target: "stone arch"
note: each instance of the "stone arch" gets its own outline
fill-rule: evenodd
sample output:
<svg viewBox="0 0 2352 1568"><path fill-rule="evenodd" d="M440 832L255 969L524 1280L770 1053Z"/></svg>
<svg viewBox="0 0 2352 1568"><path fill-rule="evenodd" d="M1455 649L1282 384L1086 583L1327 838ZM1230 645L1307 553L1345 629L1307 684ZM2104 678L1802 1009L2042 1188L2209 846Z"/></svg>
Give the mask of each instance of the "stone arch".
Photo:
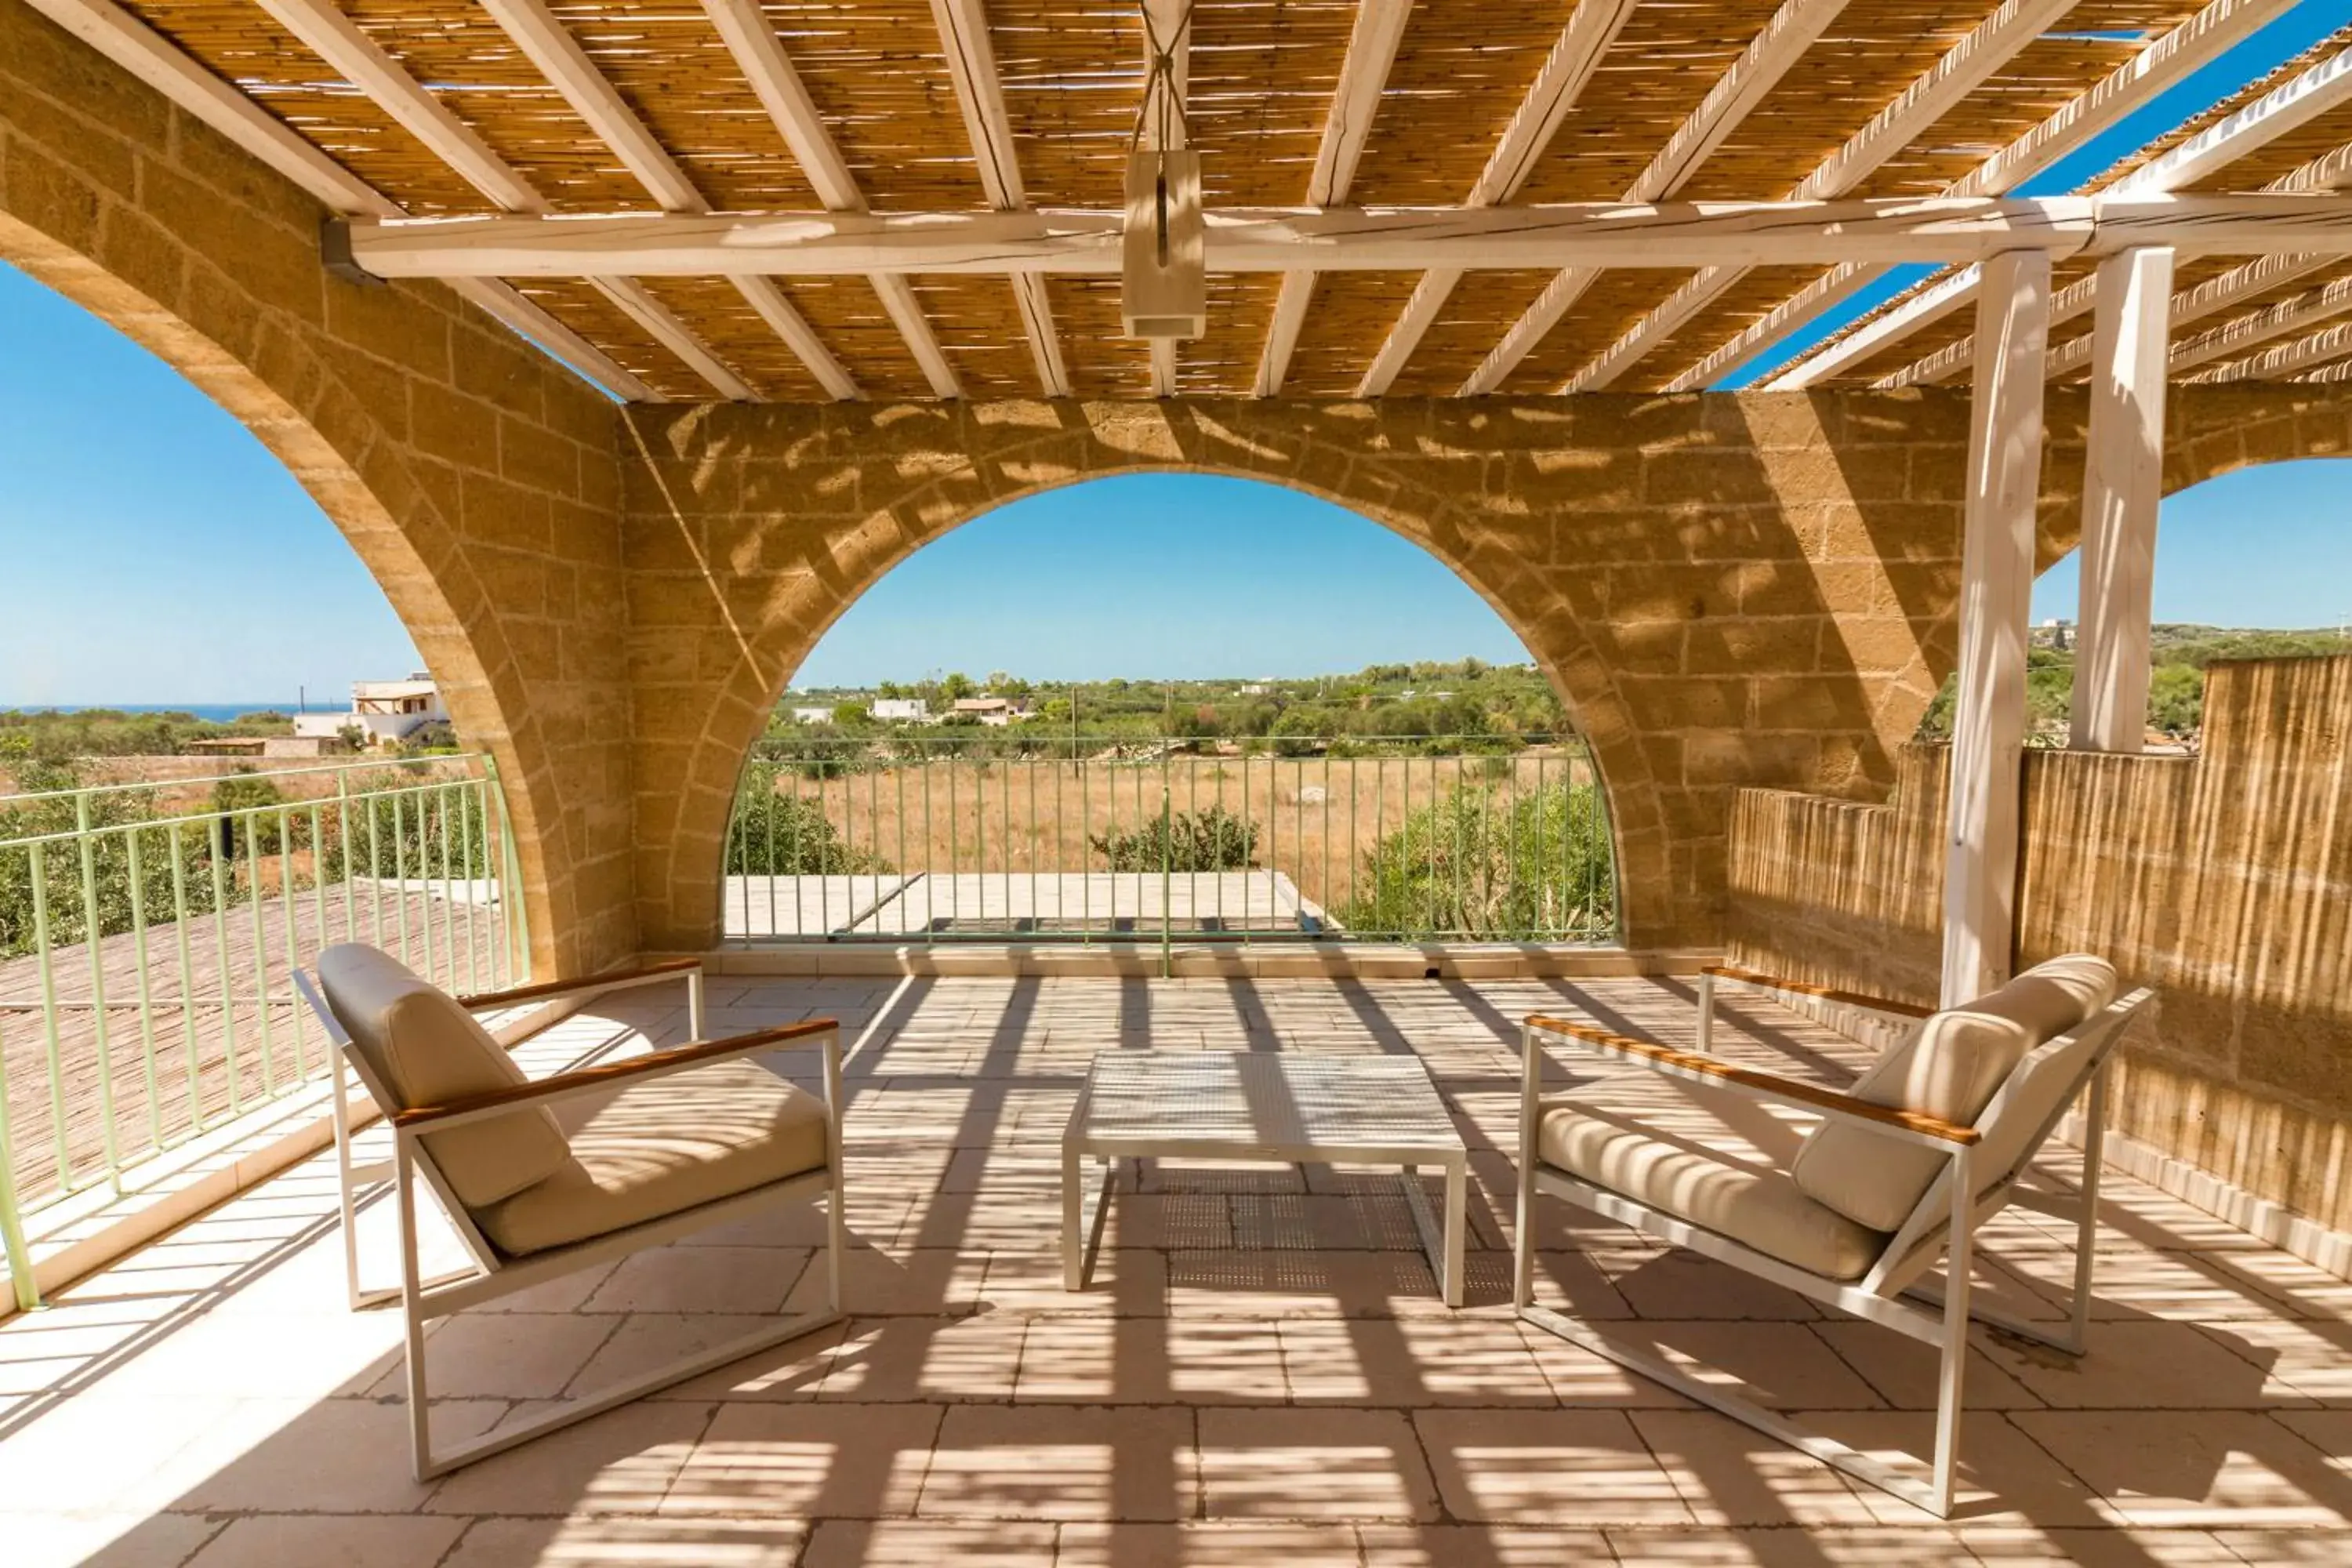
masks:
<svg viewBox="0 0 2352 1568"><path fill-rule="evenodd" d="M160 356L237 418L295 474L373 573L437 677L460 731L497 758L509 803L540 973L595 967L635 947L624 880L608 899L619 918L589 919L595 851L564 788L568 757L561 704L549 702L548 621L559 618L534 581L531 605L518 607L500 576L501 557L561 554L562 531L589 518L612 569L613 416L607 405L499 326L436 286L364 287L331 277L320 266L317 204L26 8L0 6L0 255ZM628 875L619 843L604 846L606 874Z"/></svg>
<svg viewBox="0 0 2352 1568"><path fill-rule="evenodd" d="M1526 462L1529 415L1465 410L1451 431L1355 405L1021 404L796 409L737 407L632 411L628 424L639 455L626 507L632 605L632 686L638 695L639 921L651 946L696 949L716 939L722 838L741 763L793 671L847 605L921 545L1010 500L1111 473L1203 471L1284 485L1342 506L1421 546L1477 592L1528 649L1589 739L1610 795L1628 942L1655 947L1686 927L1687 869L1675 862L1669 815L1680 781L1656 778L1642 715L1626 693L1627 664L1589 636L1596 610L1552 571L1549 526L1495 512L1507 488L1493 470Z"/></svg>
<svg viewBox="0 0 2352 1568"><path fill-rule="evenodd" d="M725 767L730 805L735 778L793 675L849 606L919 550L1014 501L1110 477L1143 474L1208 474L1280 485L1334 504L1420 547L1477 594L1528 650L1580 731L1588 710L1603 717L1605 732L1621 738L1629 732L1622 704L1606 667L1580 641L1566 658L1555 628L1549 659L1537 655L1528 641L1536 626L1525 620L1531 606L1498 594L1499 577L1463 547L1458 530L1446 524L1444 500L1408 484L1388 489L1377 500L1290 473L1250 468L1210 456L1188 409L1143 410L1160 419L1184 457L1153 451L1156 441L1088 471L1061 471L1047 464L1009 463L996 468L1000 480L973 494L950 494L936 476L907 494L894 509L901 518L920 518L924 531L902 531L887 539L871 560L861 561L856 584L807 617L786 615L765 623L756 656L743 661L735 679L748 686L754 705L750 731L740 729L743 710L731 689L722 699L736 721L708 739L710 753L696 764ZM1616 742L1605 753L1596 743L1593 761L1607 799L1612 832L1622 836L1630 806L1636 828L1654 826L1654 796L1640 787L1643 760L1638 749ZM702 842L710 824L682 821L676 843ZM1620 875L1621 888L1659 887L1661 866L1643 864L1647 883ZM663 885L684 886L693 879L689 868L674 860ZM1636 774L1636 789L1619 795L1611 786L1618 768ZM1654 832L1633 839L1637 855L1661 840ZM1139 424L1132 408L1115 416L1131 428ZM698 791L697 805L715 804L717 796Z"/></svg>

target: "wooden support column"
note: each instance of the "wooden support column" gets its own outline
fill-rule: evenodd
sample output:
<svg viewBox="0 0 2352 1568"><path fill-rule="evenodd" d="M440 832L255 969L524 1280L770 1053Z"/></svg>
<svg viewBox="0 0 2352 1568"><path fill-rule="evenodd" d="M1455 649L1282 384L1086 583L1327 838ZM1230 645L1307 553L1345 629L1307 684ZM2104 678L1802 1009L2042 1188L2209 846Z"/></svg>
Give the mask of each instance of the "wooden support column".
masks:
<svg viewBox="0 0 2352 1568"><path fill-rule="evenodd" d="M2043 384L2052 270L2046 253L2006 252L1982 263L1973 358L1975 378L1967 479L1958 695L1954 716L1949 821L1945 881L1942 996L1947 1005L1981 994L2009 978L2012 961L2029 618L2042 437Z"/></svg>
<svg viewBox="0 0 2352 1568"><path fill-rule="evenodd" d="M2174 256L2168 247L2130 249L2104 259L2098 268L2082 539L2078 649L2072 709L2072 744L2078 749L2137 753L2142 746L2149 675L2152 578L2159 500Z"/></svg>

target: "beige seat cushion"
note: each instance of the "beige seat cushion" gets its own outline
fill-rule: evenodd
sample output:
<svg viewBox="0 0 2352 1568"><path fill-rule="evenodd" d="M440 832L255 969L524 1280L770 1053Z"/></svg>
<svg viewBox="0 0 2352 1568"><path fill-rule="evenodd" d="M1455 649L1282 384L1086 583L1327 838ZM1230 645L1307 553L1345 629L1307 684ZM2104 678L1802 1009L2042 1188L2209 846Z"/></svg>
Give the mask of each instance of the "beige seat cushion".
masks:
<svg viewBox="0 0 2352 1568"><path fill-rule="evenodd" d="M2074 1028L2111 999L2116 984L2112 965L2089 955L2067 955L2028 969L1994 993L1964 1006L1937 1013L1904 1043L1886 1052L1847 1092L1870 1103L1927 1113L1963 1126L1972 1126L2028 1051ZM1889 1232L1900 1227L1949 1161L1948 1153L1853 1126L1825 1122L1811 1134L1791 1167L1796 1183L1807 1194L1870 1228Z"/></svg>
<svg viewBox="0 0 2352 1568"><path fill-rule="evenodd" d="M523 1084L527 1076L463 1007L386 953L364 944L340 944L321 951L314 966L326 1000L345 1032L397 1102L388 1110L417 1109ZM566 1163L571 1155L558 1123L543 1108L527 1108L467 1126L429 1134L422 1141L461 1203L470 1209L489 1204L545 1180Z"/></svg>
<svg viewBox="0 0 2352 1568"><path fill-rule="evenodd" d="M476 1222L493 1244L509 1256L524 1255L593 1237L825 1166L827 1160L827 1121L824 1103L751 1061L737 1059L631 1085L591 1110L571 1134L571 1160L541 1183L474 1213Z"/></svg>
<svg viewBox="0 0 2352 1568"><path fill-rule="evenodd" d="M1782 1261L1835 1279L1856 1279L1875 1261L1887 1239L1801 1193L1787 1171L1810 1121L1724 1090L1640 1071L1609 1078L1543 1103L1537 1143L1538 1158L1547 1164L1735 1240Z"/></svg>

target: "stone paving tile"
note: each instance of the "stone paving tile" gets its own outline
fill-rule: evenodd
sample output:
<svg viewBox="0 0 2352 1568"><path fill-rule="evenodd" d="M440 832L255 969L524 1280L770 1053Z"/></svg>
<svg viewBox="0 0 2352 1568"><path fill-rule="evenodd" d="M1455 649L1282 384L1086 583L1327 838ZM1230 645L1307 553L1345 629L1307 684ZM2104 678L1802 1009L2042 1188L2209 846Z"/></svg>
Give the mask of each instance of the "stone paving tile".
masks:
<svg viewBox="0 0 2352 1568"><path fill-rule="evenodd" d="M1667 1040L1687 1037L1687 1001L1648 981L1454 985L935 980L911 989L851 1067L849 1319L421 1488L408 1479L396 1311L346 1312L331 1164L312 1159L0 1331L0 1561L19 1563L415 1563L446 1568L672 1563L765 1568L1008 1563L1110 1568L1508 1568L1538 1563L1802 1565L2078 1563L2134 1568L2352 1563L2352 1287L2124 1177L2106 1182L2090 1354L2078 1362L1982 1331L1972 1351L1960 1514L1942 1523L1508 1315L1517 1013L1570 1004ZM1194 1163L1122 1171L1093 1286L1062 1289L1058 1139L1092 1051L1181 1039L1224 1048L1423 1049L1475 1151L1467 1310L1443 1307L1391 1172ZM822 1213L793 1208L545 1285L431 1331L438 1440L454 1443L763 1325L781 1303L816 1304ZM1802 1421L1921 1472L1932 1447L1932 1352L1549 1199L1536 1206L1538 1298L1605 1329L1737 1370ZM1990 1229L1977 1278L1985 1300L2054 1325L2073 1277L2070 1220L2014 1208ZM876 1016L897 982L729 980L728 1015L761 1023L824 1009ZM1800 1073L1863 1059L1815 1025L1753 1001L1724 1046ZM548 1051L604 1042L625 1053L683 1036L683 1013L669 1004L581 1016ZM371 1278L392 1272L385 1205L362 1220ZM428 1268L458 1260L446 1226L425 1237Z"/></svg>
<svg viewBox="0 0 2352 1568"><path fill-rule="evenodd" d="M1175 1521L1198 1514L1201 1485L1195 1457L1193 1411L1172 1407L966 1405L947 1410L914 1512L923 1518L1083 1521Z"/></svg>
<svg viewBox="0 0 2352 1568"><path fill-rule="evenodd" d="M1450 1518L1501 1524L1577 1525L1689 1523L1695 1517L1671 1475L1624 1412L1588 1409L1562 1411L1420 1411L1412 1418Z"/></svg>
<svg viewBox="0 0 2352 1568"><path fill-rule="evenodd" d="M412 1516L263 1515L234 1521L188 1560L188 1568L279 1568L285 1564L333 1563L340 1568L415 1568L440 1562L463 1528L458 1521Z"/></svg>
<svg viewBox="0 0 2352 1568"><path fill-rule="evenodd" d="M1402 1412L1339 1406L1328 1409L1209 1408L1199 1412L1200 1476L1207 1513L1213 1518L1429 1521L1437 1518L1437 1497L1414 1430Z"/></svg>

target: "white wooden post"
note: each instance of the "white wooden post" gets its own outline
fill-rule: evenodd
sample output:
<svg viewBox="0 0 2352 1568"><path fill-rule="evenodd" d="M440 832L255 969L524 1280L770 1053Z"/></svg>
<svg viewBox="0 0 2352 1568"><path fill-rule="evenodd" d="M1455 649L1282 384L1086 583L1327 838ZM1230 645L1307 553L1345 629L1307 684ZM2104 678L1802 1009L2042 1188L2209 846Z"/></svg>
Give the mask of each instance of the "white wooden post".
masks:
<svg viewBox="0 0 2352 1568"><path fill-rule="evenodd" d="M1948 1005L1981 994L2008 978L2012 956L2029 611L2042 439L2043 380L2051 279L2049 257L2039 251L2004 253L1982 264L1973 360L1975 379L1967 476L1958 694L1953 726L1949 826L1946 867L1942 1000Z"/></svg>
<svg viewBox="0 0 2352 1568"><path fill-rule="evenodd" d="M2087 450L2084 489L2078 647L2072 710L2072 744L2079 749L2135 753L2142 748L2148 683L2152 579L2159 500L2174 254L2168 247L2126 250L2102 260L2098 269Z"/></svg>

